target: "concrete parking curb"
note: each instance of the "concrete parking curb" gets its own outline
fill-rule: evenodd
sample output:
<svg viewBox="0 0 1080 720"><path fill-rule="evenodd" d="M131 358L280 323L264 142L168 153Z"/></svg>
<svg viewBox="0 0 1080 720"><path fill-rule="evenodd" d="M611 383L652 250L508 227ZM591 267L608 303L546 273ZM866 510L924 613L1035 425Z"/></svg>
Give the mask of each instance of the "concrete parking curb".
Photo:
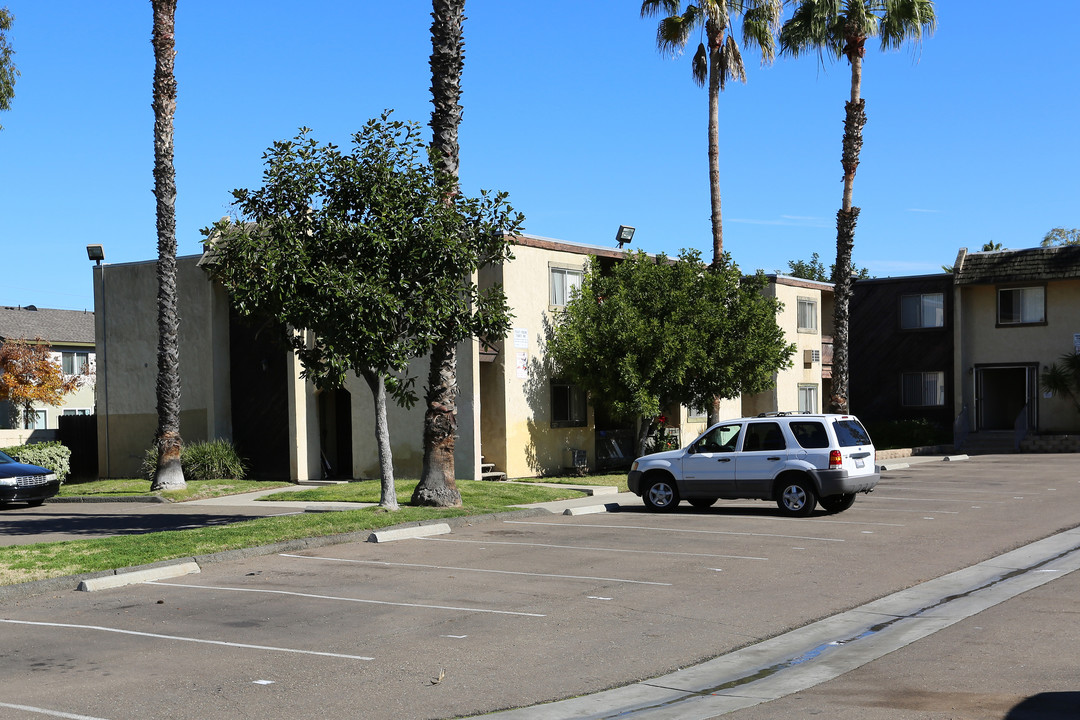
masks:
<svg viewBox="0 0 1080 720"><path fill-rule="evenodd" d="M120 573L113 575L84 580L78 585L77 590L90 592L121 587L126 585L187 575L201 572L199 565L193 560L172 565Z"/></svg>
<svg viewBox="0 0 1080 720"><path fill-rule="evenodd" d="M436 523L434 524L374 531L369 536L367 542L383 543L403 539L410 539L450 533L452 529L445 523Z"/></svg>

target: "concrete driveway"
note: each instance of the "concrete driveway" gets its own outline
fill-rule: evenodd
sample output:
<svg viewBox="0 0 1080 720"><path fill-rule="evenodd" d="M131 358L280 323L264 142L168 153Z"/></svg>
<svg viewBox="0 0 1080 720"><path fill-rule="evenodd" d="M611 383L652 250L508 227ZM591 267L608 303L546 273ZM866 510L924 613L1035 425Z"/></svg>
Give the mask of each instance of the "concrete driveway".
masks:
<svg viewBox="0 0 1080 720"><path fill-rule="evenodd" d="M912 697L848 680L902 671L902 684L944 702L977 676L964 707L998 679L997 707L1011 707L1041 694L1068 692L1062 668L1075 667L1076 623L1045 630L1071 606L1069 564L1076 561L1076 528L1080 489L1073 456L987 456L960 463L928 464L886 472L880 488L840 515L794 520L780 517L773 505L749 502L720 503L708 510L655 515L627 502L619 512L474 521L443 535L386 543L355 543L201 565L201 573L90 593L67 591L2 603L4 638L0 704L17 718L64 713L111 720L135 718L455 717L581 696L581 700L514 711L507 717L714 717L800 717L838 705L853 718L943 717L916 713ZM775 682L796 686L771 658L779 650L801 658L817 621L839 623L850 634L852 613L889 615L912 642L928 616L901 612L897 593L933 608L958 587L967 587L979 614L936 623L938 632L875 659L870 652L853 661L848 648L865 652L862 636L819 634L818 645L817 684L777 695ZM1010 582L1051 581L990 603L979 587L1004 588ZM717 662L740 679L762 672L761 684L723 684ZM998 661L1004 652L1047 672L1016 672ZM1052 537L1056 547L1006 553ZM1038 653L1046 634L1057 657ZM973 665L950 675L943 667L961 662ZM1038 552L1061 556L1051 562L1035 561ZM750 708L771 694L781 698Z"/></svg>

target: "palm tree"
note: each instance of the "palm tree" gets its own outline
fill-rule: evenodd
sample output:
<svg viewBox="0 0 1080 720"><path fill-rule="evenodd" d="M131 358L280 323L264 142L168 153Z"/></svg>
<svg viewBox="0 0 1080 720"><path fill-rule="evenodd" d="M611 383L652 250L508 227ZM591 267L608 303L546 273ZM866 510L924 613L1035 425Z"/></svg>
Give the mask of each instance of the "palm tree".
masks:
<svg viewBox="0 0 1080 720"><path fill-rule="evenodd" d="M10 110L10 101L14 96L14 86L19 73L12 61L11 57L14 53L8 42L6 35L10 30L14 18L6 7L0 9L0 111Z"/></svg>
<svg viewBox="0 0 1080 720"><path fill-rule="evenodd" d="M153 90L155 160L154 165L154 188L157 210L158 261L157 265L158 293L158 373L156 386L158 423L156 438L158 458L153 490L176 489L186 487L180 461L182 442L179 430L180 390L178 359L178 320L176 308L176 234L175 211L176 187L173 157L173 120L176 106L177 88L174 70L175 45L174 36L177 0L151 0L153 15L153 30L152 41L155 59Z"/></svg>
<svg viewBox="0 0 1080 720"><path fill-rule="evenodd" d="M908 41L920 42L923 33L932 34L936 25L933 0L798 0L795 11L782 27L780 34L780 52L796 56L814 50L821 56L846 57L851 67L850 98L847 102L842 149L844 180L842 207L837 214L837 243L836 268L851 268L854 233L860 209L853 206L853 186L862 146L862 129L866 122L865 102L861 97L862 62L867 38L879 36L882 49L898 48ZM836 273L834 303L834 345L831 406L833 412L848 413L849 345L849 307L852 290L851 273Z"/></svg>
<svg viewBox="0 0 1080 720"><path fill-rule="evenodd" d="M700 86L708 86L709 111L708 144L714 267L722 262L723 246L719 159L719 95L725 88L728 80L746 81L745 67L733 26L741 15L743 45L759 47L763 62L771 62L775 55L774 32L779 25L782 0L699 0L682 8L681 0L643 0L641 7L641 17L661 17L657 33L657 47L662 52L678 53L685 47L695 32L702 38L692 59L692 78Z"/></svg>
<svg viewBox="0 0 1080 720"><path fill-rule="evenodd" d="M444 507L461 507L460 491L456 488L454 455L457 430L457 403L456 344L448 335L434 346L431 356L425 400L426 404L423 435L424 451L421 477L411 498L411 504ZM443 171L457 178L459 163L458 130L463 110L459 103L464 57L463 25L465 0L433 0L431 35L433 50L431 56L433 108L431 123L433 134L432 146L438 153L438 160Z"/></svg>

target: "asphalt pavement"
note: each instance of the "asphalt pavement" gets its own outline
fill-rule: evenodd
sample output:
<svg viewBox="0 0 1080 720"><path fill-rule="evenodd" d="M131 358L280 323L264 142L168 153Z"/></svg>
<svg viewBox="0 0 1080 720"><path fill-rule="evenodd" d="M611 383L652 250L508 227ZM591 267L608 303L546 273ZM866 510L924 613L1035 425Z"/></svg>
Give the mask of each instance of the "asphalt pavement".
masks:
<svg viewBox="0 0 1080 720"><path fill-rule="evenodd" d="M672 672L559 702L531 706L492 715L507 720L566 718L728 718L739 720L831 716L831 720L977 720L1080 719L1080 572L1080 534L1075 525L955 571L903 588L857 607L844 609L725 654ZM0 538L6 543L127 533L234 521L254 516L335 509L327 503L261 503L253 497L235 496L188 503L159 505L125 503L53 504L27 510L28 516L0 512ZM537 512L579 515L640 511L640 499L627 493L598 495L536 507ZM934 459L892 461L893 470ZM541 672L578 672L555 664ZM1051 461L1067 469L1072 458ZM0 696L0 708L18 712ZM29 711L9 717L38 717Z"/></svg>

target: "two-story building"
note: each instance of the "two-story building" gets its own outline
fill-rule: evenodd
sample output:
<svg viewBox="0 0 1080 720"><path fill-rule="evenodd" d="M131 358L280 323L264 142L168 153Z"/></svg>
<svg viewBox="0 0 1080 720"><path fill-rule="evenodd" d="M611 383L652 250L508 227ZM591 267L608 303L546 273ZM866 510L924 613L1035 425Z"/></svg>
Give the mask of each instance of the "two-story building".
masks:
<svg viewBox="0 0 1080 720"><path fill-rule="evenodd" d="M43 308L29 305L18 307L0 306L0 343L11 341L45 342L49 345L52 359L66 376L84 376L84 380L75 391L65 396L59 406L34 404L32 416L21 419L22 430L56 430L60 417L66 415L93 415L95 406L95 383L96 365L94 313L90 312ZM11 415L7 401L0 403L0 428L7 428Z"/></svg>

